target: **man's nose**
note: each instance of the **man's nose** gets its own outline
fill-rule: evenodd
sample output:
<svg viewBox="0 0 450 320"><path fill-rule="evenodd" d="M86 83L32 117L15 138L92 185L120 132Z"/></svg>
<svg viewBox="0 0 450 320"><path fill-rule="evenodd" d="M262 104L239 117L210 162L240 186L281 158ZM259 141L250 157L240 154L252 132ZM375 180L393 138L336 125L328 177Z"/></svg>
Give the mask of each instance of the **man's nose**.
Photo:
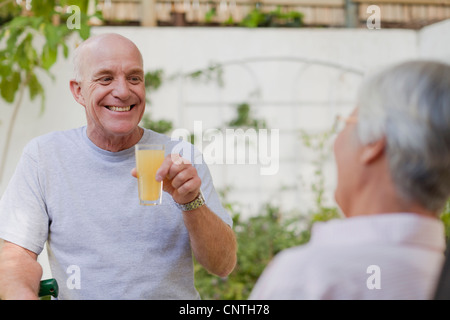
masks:
<svg viewBox="0 0 450 320"><path fill-rule="evenodd" d="M127 83L126 79L119 78L114 81L114 87L112 91L112 95L116 98L120 99L121 100L127 100L130 96L131 93L128 82Z"/></svg>

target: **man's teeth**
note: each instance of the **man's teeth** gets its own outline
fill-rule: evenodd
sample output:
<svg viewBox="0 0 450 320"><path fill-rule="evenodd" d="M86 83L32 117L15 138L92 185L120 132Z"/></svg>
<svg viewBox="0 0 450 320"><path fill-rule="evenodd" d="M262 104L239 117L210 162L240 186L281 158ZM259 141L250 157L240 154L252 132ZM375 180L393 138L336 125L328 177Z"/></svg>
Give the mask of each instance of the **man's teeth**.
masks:
<svg viewBox="0 0 450 320"><path fill-rule="evenodd" d="M119 112L125 112L130 110L132 106L132 105L124 107L110 106L106 106L109 110Z"/></svg>

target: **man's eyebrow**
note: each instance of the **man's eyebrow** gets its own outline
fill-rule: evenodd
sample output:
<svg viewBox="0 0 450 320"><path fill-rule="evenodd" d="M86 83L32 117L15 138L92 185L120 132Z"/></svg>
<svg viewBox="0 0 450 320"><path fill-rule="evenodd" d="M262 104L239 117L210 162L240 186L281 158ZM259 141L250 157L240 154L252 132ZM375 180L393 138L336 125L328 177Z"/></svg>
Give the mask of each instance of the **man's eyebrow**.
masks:
<svg viewBox="0 0 450 320"><path fill-rule="evenodd" d="M94 79L95 78L102 75L108 74L112 74L113 72L111 70L107 69L101 69L97 71L93 74Z"/></svg>
<svg viewBox="0 0 450 320"><path fill-rule="evenodd" d="M141 76L144 76L144 72L142 68L134 68L132 69L128 72L127 73L128 75L133 74L137 74Z"/></svg>

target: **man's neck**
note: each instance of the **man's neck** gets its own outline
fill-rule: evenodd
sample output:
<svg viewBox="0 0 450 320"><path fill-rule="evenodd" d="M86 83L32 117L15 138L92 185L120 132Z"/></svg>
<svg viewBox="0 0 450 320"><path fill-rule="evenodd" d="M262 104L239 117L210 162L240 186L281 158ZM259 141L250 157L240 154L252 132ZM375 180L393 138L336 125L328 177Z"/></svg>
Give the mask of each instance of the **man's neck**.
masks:
<svg viewBox="0 0 450 320"><path fill-rule="evenodd" d="M403 198L393 184L383 184L383 186L368 183L365 187L360 190L357 195L354 196L354 200L347 216L369 215L373 214L407 212L414 213L429 217L437 217L435 213L430 211L413 201L409 201Z"/></svg>
<svg viewBox="0 0 450 320"><path fill-rule="evenodd" d="M97 146L102 149L113 152L116 152L130 148L139 142L143 135L144 131L142 128L138 127L132 132L126 135L107 135L102 132L95 130L90 130L88 125L87 131L87 135L90 140Z"/></svg>

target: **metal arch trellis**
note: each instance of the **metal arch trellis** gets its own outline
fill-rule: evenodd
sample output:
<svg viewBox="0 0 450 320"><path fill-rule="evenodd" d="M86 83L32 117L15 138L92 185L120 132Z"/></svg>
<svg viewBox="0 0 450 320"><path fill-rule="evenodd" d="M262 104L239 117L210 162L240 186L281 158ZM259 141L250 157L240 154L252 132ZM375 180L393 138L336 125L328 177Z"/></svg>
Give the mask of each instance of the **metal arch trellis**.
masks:
<svg viewBox="0 0 450 320"><path fill-rule="evenodd" d="M183 124L186 120L184 113L191 105L200 106L210 106L215 105L219 109L217 114L220 119L224 119L223 114L226 107L238 104L236 102L224 101L221 98L221 87L225 85L222 78L224 68L236 66L241 68L246 71L253 80L253 84L249 90L249 97L256 93L256 97L260 99L260 95L262 88L260 82L254 68L250 64L271 62L292 63L300 64L300 67L294 78L293 92L295 91L295 84L303 77L306 70L313 66L320 66L338 71L331 81L337 81L341 75L350 74L357 76L363 76L365 72L357 68L319 59L312 59L301 57L278 55L280 56L254 57L228 60L220 62L211 63L206 67L186 72L181 72L171 77L172 80L178 80L179 101L178 110L179 123ZM216 80L218 85L218 92L219 96L216 102L208 102L192 103L185 101L184 90L186 84L193 79L201 79L203 75L208 82ZM304 102L295 101L293 93L291 101L286 102L288 106L297 105ZM228 168L225 166L220 169L226 182L228 174ZM259 194L263 194L262 189L262 184L258 183L255 186ZM254 101L257 105L263 104L263 101ZM327 100L329 100L332 91L329 91ZM292 112L295 113L297 108L292 108ZM332 85L329 90L336 90ZM294 132L283 130L287 133L294 133ZM291 116L293 121L296 116ZM297 188L299 186L290 186ZM250 104L254 104L251 100Z"/></svg>
<svg viewBox="0 0 450 320"><path fill-rule="evenodd" d="M358 76L364 76L364 71L360 69L329 61L316 59L311 59L302 57L288 56L268 56L266 57L252 57L212 63L207 67L188 72L179 73L169 78L170 79L178 78L184 80L196 78L206 74L209 80L211 80L211 73L218 72L216 81L221 88L224 84L221 76L224 68L235 66L243 68L250 76L253 80L254 84L249 92L249 97L259 97L261 93L261 88L260 83L253 69L248 65L258 63L274 62L293 63L291 62L302 64L295 78L297 82L306 70L312 66L321 66L334 69L338 71L337 78L348 73ZM180 120L184 118L182 115L183 114L182 105L186 105L183 101L183 80L179 84L181 102L180 103ZM217 105L223 105L223 102L217 102ZM229 105L231 103L225 103L225 105Z"/></svg>
<svg viewBox="0 0 450 320"><path fill-rule="evenodd" d="M267 57L252 57L240 59L226 61L221 63L214 63L212 67L221 68L234 65L243 65L252 63L265 62L277 61L282 62L295 62L302 63L310 65L319 65L341 70L342 72L363 75L365 72L359 69L328 61L323 60L313 59L291 56L269 56ZM180 74L181 76L186 77L190 76L193 72ZM204 68L196 71L205 71L209 68Z"/></svg>

